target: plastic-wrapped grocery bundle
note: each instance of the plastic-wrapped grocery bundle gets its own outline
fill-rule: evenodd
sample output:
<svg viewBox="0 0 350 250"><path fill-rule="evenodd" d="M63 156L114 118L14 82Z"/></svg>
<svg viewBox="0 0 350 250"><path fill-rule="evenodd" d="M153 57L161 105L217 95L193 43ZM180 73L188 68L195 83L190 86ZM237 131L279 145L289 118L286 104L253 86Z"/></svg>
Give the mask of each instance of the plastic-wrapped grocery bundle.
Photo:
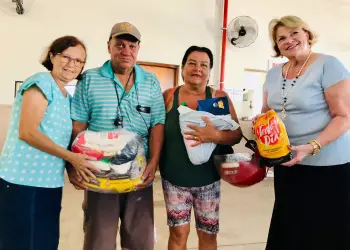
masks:
<svg viewBox="0 0 350 250"><path fill-rule="evenodd" d="M181 105L178 109L179 113L180 128L183 136L185 131L192 131L188 126L190 124L201 127L207 126L206 125L205 121L203 121L202 117L208 117L212 123L216 126L216 129L221 130L235 130L239 128L239 124L238 124L232 119L230 114L224 115L214 115L211 113L205 111L201 111L193 110L185 106ZM204 163L208 161L210 157L216 146L216 143L203 143L199 145L194 147L192 145L197 142L195 141L184 138L184 142L186 147L187 153L191 162L195 165L199 165Z"/></svg>
<svg viewBox="0 0 350 250"><path fill-rule="evenodd" d="M107 193L122 193L134 191L136 186L142 182L142 177L146 164L146 159L144 146L142 137L135 133L124 130L114 130L116 131L102 132L84 131L78 134L72 145L72 152L81 153L97 159L89 162L101 170L101 173L96 173L97 180L91 179L89 183L83 183L92 191Z"/></svg>

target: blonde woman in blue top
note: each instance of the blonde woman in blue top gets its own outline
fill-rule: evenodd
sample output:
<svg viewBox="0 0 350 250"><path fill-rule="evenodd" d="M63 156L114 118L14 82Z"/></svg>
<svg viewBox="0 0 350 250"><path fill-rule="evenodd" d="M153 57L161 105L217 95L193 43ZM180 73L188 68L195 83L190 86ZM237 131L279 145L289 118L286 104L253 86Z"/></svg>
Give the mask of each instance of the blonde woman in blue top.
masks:
<svg viewBox="0 0 350 250"><path fill-rule="evenodd" d="M85 156L73 153L67 150L71 138L72 124L70 117L70 98L64 87L71 81L78 78L83 69L86 58L86 50L84 44L75 37L67 36L59 38L52 43L45 58L42 63L50 72L37 73L25 80L18 92L14 104L9 129L0 162L0 249L9 250L57 250L59 239L59 219L61 207L62 189L64 178L65 161L69 161L80 174L86 177L88 175L93 176L91 172L93 168L88 162Z"/></svg>
<svg viewBox="0 0 350 250"><path fill-rule="evenodd" d="M280 115L286 127L294 157L288 162L274 168L275 201L266 250L350 250L350 133L349 129L350 109L350 73L338 59L332 56L313 52L312 47L316 41L316 36L307 24L299 18L294 16L288 16L272 20L270 24L270 35L276 56L286 56L288 62L269 71L264 86L264 101L262 112L273 109Z"/></svg>

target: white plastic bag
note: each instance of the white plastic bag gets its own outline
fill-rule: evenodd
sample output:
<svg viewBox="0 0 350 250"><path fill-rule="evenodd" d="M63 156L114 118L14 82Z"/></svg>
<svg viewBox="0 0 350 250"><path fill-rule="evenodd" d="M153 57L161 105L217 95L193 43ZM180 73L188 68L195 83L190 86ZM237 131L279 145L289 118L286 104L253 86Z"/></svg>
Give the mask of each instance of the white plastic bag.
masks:
<svg viewBox="0 0 350 250"><path fill-rule="evenodd" d="M182 134L184 138L184 142L186 147L187 153L191 162L195 165L199 165L204 163L208 161L210 157L216 146L216 143L203 143L194 147L190 146L196 142L192 140L185 139L184 132L191 131L191 129L186 126L190 124L201 127L207 126L205 122L202 118L204 116L208 117L212 123L216 126L216 129L221 130L235 130L239 128L239 124L238 124L232 119L230 114L226 115L218 115L216 116L208 112L200 111L193 110L185 106L180 105L178 109L180 114L179 118L180 122L180 127Z"/></svg>

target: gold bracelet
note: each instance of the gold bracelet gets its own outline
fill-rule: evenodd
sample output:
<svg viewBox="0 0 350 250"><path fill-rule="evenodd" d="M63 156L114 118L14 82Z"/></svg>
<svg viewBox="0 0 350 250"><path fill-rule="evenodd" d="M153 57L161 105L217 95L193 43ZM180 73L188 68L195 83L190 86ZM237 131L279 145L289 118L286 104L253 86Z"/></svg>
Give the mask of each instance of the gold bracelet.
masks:
<svg viewBox="0 0 350 250"><path fill-rule="evenodd" d="M318 141L314 140L312 140L318 147L321 151L321 147L322 149L321 145Z"/></svg>
<svg viewBox="0 0 350 250"><path fill-rule="evenodd" d="M321 147L320 143L315 140L311 140L313 141L308 142L308 144L312 145L313 149L313 152L310 154L313 156L317 154L319 151L320 153Z"/></svg>

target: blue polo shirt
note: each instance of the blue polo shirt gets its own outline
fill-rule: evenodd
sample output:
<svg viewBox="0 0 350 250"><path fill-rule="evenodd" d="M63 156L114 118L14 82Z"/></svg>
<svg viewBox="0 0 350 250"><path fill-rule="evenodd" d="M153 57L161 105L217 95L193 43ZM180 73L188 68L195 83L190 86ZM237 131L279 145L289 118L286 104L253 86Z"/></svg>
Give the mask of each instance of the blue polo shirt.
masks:
<svg viewBox="0 0 350 250"><path fill-rule="evenodd" d="M108 60L100 67L88 70L83 73L82 79L77 84L72 103L71 110L71 118L76 121L88 123L88 129L96 132L116 130L114 122L117 117L118 101L116 90L118 91L119 99L124 96L120 104L120 109L123 120L124 129L141 135L144 139L145 145L145 149L148 155L148 128L152 128L157 124L165 124L165 108L161 88L158 79L153 73L146 71L138 65L134 66L135 80L134 84L128 93L124 93L124 89L118 78L114 74L110 60ZM150 113L138 112L136 108L138 104L144 107L150 107Z"/></svg>

